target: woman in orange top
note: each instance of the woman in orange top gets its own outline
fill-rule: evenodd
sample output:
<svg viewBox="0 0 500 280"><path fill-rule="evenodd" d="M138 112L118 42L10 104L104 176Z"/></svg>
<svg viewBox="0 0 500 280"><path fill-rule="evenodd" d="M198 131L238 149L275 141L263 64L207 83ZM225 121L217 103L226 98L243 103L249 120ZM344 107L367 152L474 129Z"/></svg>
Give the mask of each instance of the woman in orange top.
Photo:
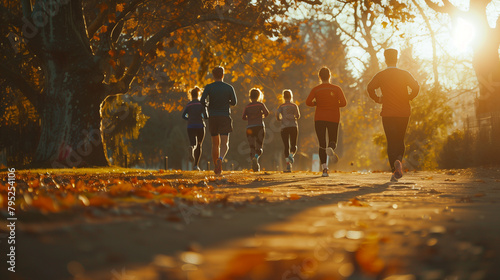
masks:
<svg viewBox="0 0 500 280"><path fill-rule="evenodd" d="M319 72L319 77L322 83L312 89L306 101L306 106L316 106L315 117L315 129L319 143L319 155L323 172L322 177L328 177L327 154L332 158L334 162L338 162L338 157L334 151L337 145L337 141L338 127L340 119L340 107L345 107L347 103L345 96L342 90L339 86L330 83L330 70L326 67L322 67ZM328 130L328 147L326 136Z"/></svg>

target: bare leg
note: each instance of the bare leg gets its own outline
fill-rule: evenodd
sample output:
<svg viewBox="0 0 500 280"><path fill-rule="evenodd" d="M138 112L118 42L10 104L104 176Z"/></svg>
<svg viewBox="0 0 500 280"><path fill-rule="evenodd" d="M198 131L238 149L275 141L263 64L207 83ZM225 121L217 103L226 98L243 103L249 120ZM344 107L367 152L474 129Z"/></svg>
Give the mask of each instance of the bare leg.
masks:
<svg viewBox="0 0 500 280"><path fill-rule="evenodd" d="M224 159L228 151L229 147L229 135L220 135L220 154L219 156L223 159Z"/></svg>
<svg viewBox="0 0 500 280"><path fill-rule="evenodd" d="M217 159L219 158L220 152L220 147L219 149L221 139L220 139L219 135L215 136L212 136L212 155L213 163L215 164Z"/></svg>

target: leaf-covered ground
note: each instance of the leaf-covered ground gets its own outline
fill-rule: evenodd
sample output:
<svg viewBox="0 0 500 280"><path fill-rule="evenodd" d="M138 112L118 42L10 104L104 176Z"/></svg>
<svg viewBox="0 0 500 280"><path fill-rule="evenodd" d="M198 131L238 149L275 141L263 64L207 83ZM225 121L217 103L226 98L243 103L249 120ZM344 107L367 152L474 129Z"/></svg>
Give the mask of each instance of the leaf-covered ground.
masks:
<svg viewBox="0 0 500 280"><path fill-rule="evenodd" d="M491 168L408 173L399 183L388 183L389 173L333 173L327 178L320 177L318 173L296 172L290 174L274 172L226 172L217 177L211 172L152 171L117 169L37 170L16 172L16 273L8 272L5 260L7 249L8 199L7 173L3 173L0 188L2 209L1 225L1 279L258 279L495 279L500 273L500 170Z"/></svg>

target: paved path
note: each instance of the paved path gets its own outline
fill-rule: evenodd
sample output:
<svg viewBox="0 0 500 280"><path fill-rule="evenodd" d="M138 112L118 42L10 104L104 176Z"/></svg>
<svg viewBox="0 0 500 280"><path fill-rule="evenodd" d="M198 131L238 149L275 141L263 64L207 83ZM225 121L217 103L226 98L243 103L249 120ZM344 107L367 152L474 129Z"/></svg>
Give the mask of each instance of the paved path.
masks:
<svg viewBox="0 0 500 280"><path fill-rule="evenodd" d="M149 205L115 210L95 210L79 218L50 218L23 223L17 232L18 265L16 274L0 273L1 279L200 279L295 279L500 279L500 171L495 168L408 173L399 183L388 183L390 173L334 173L328 178L319 177L318 173L296 172L290 174L261 172L256 174L242 172L228 173L210 183L216 193L228 196L218 203L193 205L180 202L173 208L156 208ZM119 211L118 215L110 215L107 211ZM184 176L210 176L187 173Z"/></svg>

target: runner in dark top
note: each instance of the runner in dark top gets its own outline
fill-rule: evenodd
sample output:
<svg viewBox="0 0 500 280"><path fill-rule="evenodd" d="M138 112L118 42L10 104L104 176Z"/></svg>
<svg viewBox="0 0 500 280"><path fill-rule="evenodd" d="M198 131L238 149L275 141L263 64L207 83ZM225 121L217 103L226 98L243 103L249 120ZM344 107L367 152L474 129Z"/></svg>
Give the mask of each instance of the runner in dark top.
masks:
<svg viewBox="0 0 500 280"><path fill-rule="evenodd" d="M370 98L377 103L382 104L382 109L381 113L383 126L387 141L387 150L390 166L393 173L391 181L395 182L403 176L402 160L404 155L405 149L404 139L409 120L411 113L410 101L418 95L420 88L419 84L409 72L396 67L398 52L394 49L387 49L384 53L386 63L388 67L375 75L366 88ZM375 89L380 89L382 95L377 95ZM411 93L407 90L409 86Z"/></svg>
<svg viewBox="0 0 500 280"><path fill-rule="evenodd" d="M262 103L258 101L262 99L262 92L258 89L254 88L250 90L249 96L251 102L245 108L242 117L243 120L248 120L248 124L246 130L247 139L249 143L251 151L250 153L250 157L252 161L252 168L254 172L260 171L259 157L260 157L263 151L263 142L265 135L265 126L263 121L263 117L267 117L269 114L267 107Z"/></svg>
<svg viewBox="0 0 500 280"><path fill-rule="evenodd" d="M236 105L237 101L234 89L231 85L223 82L224 74L224 67L218 66L211 70L215 81L205 87L200 102L206 106L208 100L209 125L209 129L212 140L212 156L214 163L214 172L217 174L221 174L222 168L222 162L226 155L229 148L229 133L232 132L232 120L230 116L231 111L230 106Z"/></svg>
<svg viewBox="0 0 500 280"><path fill-rule="evenodd" d="M287 89L283 91L283 98L285 102L279 106L276 116L277 120L281 122L281 136L284 146L284 156L287 164L285 172L292 172L292 165L294 161L294 156L297 150L298 125L297 121L300 117L300 112L298 107L293 101L293 95L292 91Z"/></svg>
<svg viewBox="0 0 500 280"><path fill-rule="evenodd" d="M199 166L199 162L202 150L202 144L204 139L205 133L205 124L204 119L208 119L208 115L205 105L204 107L198 99L201 91L200 87L196 87L190 91L191 101L187 104L182 113L183 118L188 121L187 129L190 145L190 158L193 162L194 165L193 170L200 170Z"/></svg>

